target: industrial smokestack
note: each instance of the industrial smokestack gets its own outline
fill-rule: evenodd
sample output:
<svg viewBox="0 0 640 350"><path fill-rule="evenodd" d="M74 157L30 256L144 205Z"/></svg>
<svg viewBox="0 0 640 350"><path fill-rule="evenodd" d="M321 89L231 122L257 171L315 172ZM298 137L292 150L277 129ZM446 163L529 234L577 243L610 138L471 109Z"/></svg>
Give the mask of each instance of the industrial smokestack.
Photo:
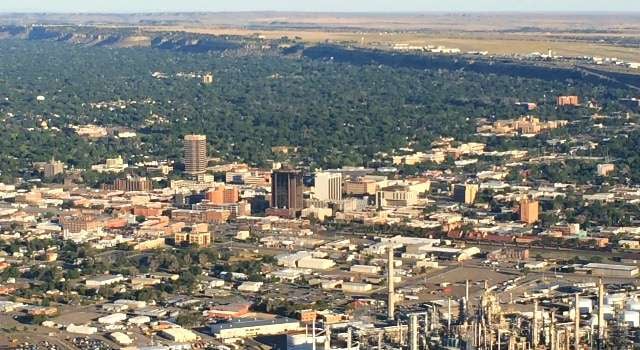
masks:
<svg viewBox="0 0 640 350"><path fill-rule="evenodd" d="M579 295L577 292L575 295L575 307L574 334L574 346L575 350L578 350L580 347L580 320Z"/></svg>
<svg viewBox="0 0 640 350"><path fill-rule="evenodd" d="M424 330L425 342L427 338L428 339L430 327L429 320L429 315L427 310L424 315Z"/></svg>
<svg viewBox="0 0 640 350"><path fill-rule="evenodd" d="M550 326L549 330L550 338L550 350L557 350L556 343L557 345L556 340L557 336L555 324L555 310L551 310Z"/></svg>
<svg viewBox="0 0 640 350"><path fill-rule="evenodd" d="M451 323L452 317L451 312L452 314L451 307L451 299L449 296L448 300L447 323L447 332L450 333L451 333Z"/></svg>
<svg viewBox="0 0 640 350"><path fill-rule="evenodd" d="M468 316L469 314L468 309L469 311L469 282L468 278L465 282L465 302L464 307L465 315ZM466 317L465 318L466 320Z"/></svg>
<svg viewBox="0 0 640 350"><path fill-rule="evenodd" d="M416 314L412 314L410 315L409 316L409 328L410 328L409 332L410 332L409 336L410 342L409 346L410 346L409 350L419 350L418 345L418 317Z"/></svg>
<svg viewBox="0 0 640 350"><path fill-rule="evenodd" d="M535 299L534 304L533 320L532 329L532 336L531 343L533 344L533 348L537 350L539 340L538 319L538 301L536 300Z"/></svg>
<svg viewBox="0 0 640 350"><path fill-rule="evenodd" d="M394 251L391 245L388 249L388 268L387 270L388 274L387 278L388 288L388 303L387 301L388 306L387 315L389 320L395 319L395 302L394 279Z"/></svg>
<svg viewBox="0 0 640 350"><path fill-rule="evenodd" d="M604 307L603 309L604 301L604 288L601 277L598 284L598 339L600 349L604 343L605 326L604 313Z"/></svg>

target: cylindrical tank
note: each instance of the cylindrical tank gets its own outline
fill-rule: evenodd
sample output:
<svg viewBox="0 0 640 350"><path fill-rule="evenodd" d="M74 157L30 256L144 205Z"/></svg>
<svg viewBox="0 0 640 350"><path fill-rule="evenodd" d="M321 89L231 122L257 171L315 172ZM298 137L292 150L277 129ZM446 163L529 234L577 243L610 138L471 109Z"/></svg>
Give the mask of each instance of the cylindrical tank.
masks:
<svg viewBox="0 0 640 350"><path fill-rule="evenodd" d="M604 319L608 321L614 319L615 315L615 310L613 306L609 305L603 305L604 315Z"/></svg>
<svg viewBox="0 0 640 350"><path fill-rule="evenodd" d="M581 298L579 300L579 309L581 314L592 313L593 309L593 302L591 299Z"/></svg>
<svg viewBox="0 0 640 350"><path fill-rule="evenodd" d="M624 305L625 300L626 301L627 297L625 293L616 293L614 294L606 294L604 302L608 305Z"/></svg>
<svg viewBox="0 0 640 350"><path fill-rule="evenodd" d="M640 301L639 303L637 299L631 299L627 302L626 309L633 311L640 311Z"/></svg>
<svg viewBox="0 0 640 350"><path fill-rule="evenodd" d="M624 317L623 319L624 323L630 325L630 326L635 328L640 326L640 313L637 311L633 311L628 310L624 311Z"/></svg>

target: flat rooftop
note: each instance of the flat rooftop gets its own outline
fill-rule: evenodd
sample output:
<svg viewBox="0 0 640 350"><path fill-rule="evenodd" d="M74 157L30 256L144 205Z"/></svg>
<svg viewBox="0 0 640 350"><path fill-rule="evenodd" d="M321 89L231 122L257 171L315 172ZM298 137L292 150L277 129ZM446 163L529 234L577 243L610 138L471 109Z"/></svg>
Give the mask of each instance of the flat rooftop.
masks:
<svg viewBox="0 0 640 350"><path fill-rule="evenodd" d="M632 271L638 269L638 267L634 266L623 265L613 264L593 263L589 263L584 266L585 268L596 269L606 269L624 271Z"/></svg>
<svg viewBox="0 0 640 350"><path fill-rule="evenodd" d="M210 325L211 331L215 332L226 329L235 328L257 327L276 324L299 323L299 321L294 319L283 317L278 317L271 319L235 319L228 322L221 323L215 324Z"/></svg>

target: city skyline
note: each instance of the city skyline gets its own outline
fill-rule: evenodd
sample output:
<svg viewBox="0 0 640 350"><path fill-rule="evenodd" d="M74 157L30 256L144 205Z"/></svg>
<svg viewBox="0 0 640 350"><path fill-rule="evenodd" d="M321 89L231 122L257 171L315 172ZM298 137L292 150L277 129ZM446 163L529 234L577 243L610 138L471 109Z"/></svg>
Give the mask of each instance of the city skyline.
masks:
<svg viewBox="0 0 640 350"><path fill-rule="evenodd" d="M560 2L547 0L538 1L528 0L507 3L497 0L483 0L477 1L455 0L444 3L432 0L423 1L415 0L402 0L398 1L378 0L371 1L355 0L347 3L335 0L331 0L320 2L306 2L287 0L260 1L254 0L246 0L223 4L210 2L202 0L190 0L179 2L167 0L152 1L146 0L136 1L134 5L127 1L119 0L97 3L89 3L78 0L59 0L55 1L29 0L20 1L14 0L9 0L0 5L0 12L54 12L71 13L75 12L90 13L124 13L147 12L199 12L272 11L332 12L548 12L640 12L640 3L636 1L620 0L607 2L570 0Z"/></svg>
<svg viewBox="0 0 640 350"><path fill-rule="evenodd" d="M544 350L631 349L640 339L640 74L640 11L638 1L516 1L354 0L342 1L242 0L226 3L210 0L156 1L0 0L0 10L33 12L0 12L0 302L0 349L32 350L317 349L331 350L528 349Z"/></svg>

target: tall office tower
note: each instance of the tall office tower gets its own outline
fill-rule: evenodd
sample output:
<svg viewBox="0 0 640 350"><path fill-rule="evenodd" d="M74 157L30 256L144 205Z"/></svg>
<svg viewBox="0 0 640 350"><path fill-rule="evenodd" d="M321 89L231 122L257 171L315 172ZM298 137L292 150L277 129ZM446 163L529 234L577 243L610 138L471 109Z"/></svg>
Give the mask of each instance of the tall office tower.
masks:
<svg viewBox="0 0 640 350"><path fill-rule="evenodd" d="M301 172L296 170L277 170L272 173L272 178L271 182L272 188L272 200L271 205L273 208L286 209L297 212L303 209L303 177Z"/></svg>
<svg viewBox="0 0 640 350"><path fill-rule="evenodd" d="M468 204L474 204L475 200L479 188L478 184L466 183L468 184L455 184L453 187L453 197L454 201L461 203Z"/></svg>
<svg viewBox="0 0 640 350"><path fill-rule="evenodd" d="M334 201L338 201L342 200L342 174L340 173L320 172L315 174L315 193L317 198L321 200Z"/></svg>
<svg viewBox="0 0 640 350"><path fill-rule="evenodd" d="M520 221L521 221L527 224L533 224L537 222L539 218L539 202L534 200L529 199L527 196L520 201Z"/></svg>
<svg viewBox="0 0 640 350"><path fill-rule="evenodd" d="M204 173L206 170L208 161L207 156L206 135L186 135L184 138L184 156L185 170L187 174L194 175Z"/></svg>

